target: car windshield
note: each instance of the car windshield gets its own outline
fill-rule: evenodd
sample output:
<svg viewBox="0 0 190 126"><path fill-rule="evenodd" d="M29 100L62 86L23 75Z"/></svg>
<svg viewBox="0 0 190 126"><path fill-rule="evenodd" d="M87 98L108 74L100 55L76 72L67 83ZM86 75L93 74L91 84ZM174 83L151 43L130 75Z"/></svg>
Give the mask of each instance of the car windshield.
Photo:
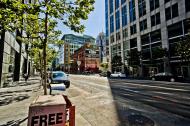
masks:
<svg viewBox="0 0 190 126"><path fill-rule="evenodd" d="M63 73L53 73L53 78L64 77L66 75Z"/></svg>

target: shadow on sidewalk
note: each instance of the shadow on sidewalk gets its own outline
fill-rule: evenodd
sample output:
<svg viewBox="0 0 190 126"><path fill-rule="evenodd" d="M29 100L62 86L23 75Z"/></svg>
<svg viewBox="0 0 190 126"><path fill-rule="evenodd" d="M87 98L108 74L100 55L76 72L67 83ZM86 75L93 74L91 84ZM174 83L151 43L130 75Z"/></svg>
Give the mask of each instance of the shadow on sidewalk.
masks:
<svg viewBox="0 0 190 126"><path fill-rule="evenodd" d="M27 116L26 118L17 120L13 120L9 121L5 124L1 125L0 126L18 126L24 122L29 118Z"/></svg>
<svg viewBox="0 0 190 126"><path fill-rule="evenodd" d="M29 98L30 96L27 94L23 94L16 96L13 94L11 95L5 95L9 97L7 97L2 99L0 99L0 106L3 106L8 105L14 102L19 102Z"/></svg>

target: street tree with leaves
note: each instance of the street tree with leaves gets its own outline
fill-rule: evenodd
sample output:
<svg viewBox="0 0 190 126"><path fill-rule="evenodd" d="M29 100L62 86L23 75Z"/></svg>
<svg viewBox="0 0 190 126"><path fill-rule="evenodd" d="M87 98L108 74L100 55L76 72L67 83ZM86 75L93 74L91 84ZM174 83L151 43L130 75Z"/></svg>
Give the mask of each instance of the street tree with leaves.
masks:
<svg viewBox="0 0 190 126"><path fill-rule="evenodd" d="M85 27L81 24L81 20L86 20L88 19L88 15L92 10L93 12L94 7L93 5L95 1L93 0L75 0L71 1L65 0L39 0L34 3L22 3L22 1L12 0L1 0L0 5L1 12L0 15L0 19L7 19L1 22L0 23L0 24L4 30L13 31L16 29L21 29L25 31L26 35L25 37L29 39L39 39L41 40L39 45L42 47L43 55L42 54L43 60L44 89L44 93L46 96L47 92L47 87L46 82L47 78L46 74L47 66L47 44L52 42L54 43L59 39L54 36L56 36L61 33L56 28L59 20L61 22L72 30L76 32L83 32ZM23 36L22 39L24 38Z"/></svg>
<svg viewBox="0 0 190 126"><path fill-rule="evenodd" d="M176 50L176 52L180 59L182 63L187 62L189 63L190 61L190 35L187 35L185 38L181 39L181 41L177 43Z"/></svg>

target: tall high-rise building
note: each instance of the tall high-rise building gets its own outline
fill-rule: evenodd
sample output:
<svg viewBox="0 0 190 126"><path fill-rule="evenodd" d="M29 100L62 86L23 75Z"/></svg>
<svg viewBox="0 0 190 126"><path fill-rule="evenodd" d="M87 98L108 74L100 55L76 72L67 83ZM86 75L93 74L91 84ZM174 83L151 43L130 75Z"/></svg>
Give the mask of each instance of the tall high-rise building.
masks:
<svg viewBox="0 0 190 126"><path fill-rule="evenodd" d="M106 48L107 50L106 46L107 48L106 43L106 36L104 32L103 32L99 33L99 34L96 39L96 44L99 48L99 54L100 62L102 63L103 62L107 62L107 59Z"/></svg>
<svg viewBox="0 0 190 126"><path fill-rule="evenodd" d="M124 65L116 68L112 67L112 71L124 71L125 66L130 67L128 70L132 70L132 74L139 74L146 76L150 76L151 73L166 72L170 72L174 74L182 74L187 77L190 77L190 67L188 62L181 63L178 56L176 52L176 48L177 43L187 35L190 28L189 17L190 19L190 0L105 0L105 17L106 35L109 40L109 51L110 65L111 63L111 59L116 55L121 57Z"/></svg>

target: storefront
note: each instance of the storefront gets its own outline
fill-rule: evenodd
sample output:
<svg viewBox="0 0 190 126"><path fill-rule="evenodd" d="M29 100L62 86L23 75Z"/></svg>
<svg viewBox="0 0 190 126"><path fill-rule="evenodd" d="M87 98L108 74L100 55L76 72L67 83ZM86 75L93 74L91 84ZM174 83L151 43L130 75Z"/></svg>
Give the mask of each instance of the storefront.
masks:
<svg viewBox="0 0 190 126"><path fill-rule="evenodd" d="M1 85L0 87L4 87L5 86L9 83L13 82L14 73L15 65L15 56L16 52L19 53L20 53L19 50L20 47L15 38L16 35L8 32L7 31L4 35L4 39L0 39L3 40L1 43L2 44L4 48L1 50L3 50L1 55L3 59L2 60L1 67L2 65L1 76Z"/></svg>

